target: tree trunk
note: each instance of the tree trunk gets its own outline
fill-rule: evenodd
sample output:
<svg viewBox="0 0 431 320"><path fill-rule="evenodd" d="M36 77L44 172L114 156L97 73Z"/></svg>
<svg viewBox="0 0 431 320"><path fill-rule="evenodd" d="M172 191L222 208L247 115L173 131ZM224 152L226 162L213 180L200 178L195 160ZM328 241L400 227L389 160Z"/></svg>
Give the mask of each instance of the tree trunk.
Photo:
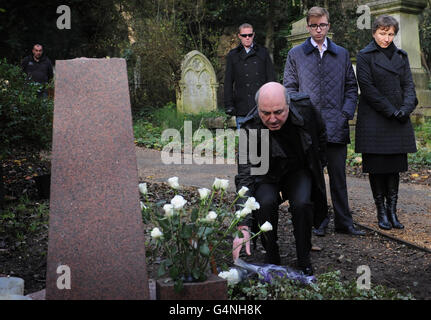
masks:
<svg viewBox="0 0 431 320"><path fill-rule="evenodd" d="M274 49L274 23L275 15L274 17L275 10L275 6L277 1L271 1L270 0L269 5L267 12L267 16L265 29L266 29L265 47L268 49L270 57L271 57L272 61L274 61L273 53Z"/></svg>

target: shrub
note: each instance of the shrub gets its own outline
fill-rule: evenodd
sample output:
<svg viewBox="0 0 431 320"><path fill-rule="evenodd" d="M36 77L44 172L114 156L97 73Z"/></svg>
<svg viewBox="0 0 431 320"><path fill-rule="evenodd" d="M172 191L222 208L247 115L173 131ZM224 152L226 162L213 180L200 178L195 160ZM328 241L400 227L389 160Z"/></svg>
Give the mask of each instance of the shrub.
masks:
<svg viewBox="0 0 431 320"><path fill-rule="evenodd" d="M49 146L51 142L52 132L52 119L53 103L51 99L47 98L42 98L40 93L45 87L29 80L19 67L7 63L6 59L1 59L0 64L0 154L9 152L13 148L20 146L29 146L39 148L45 148Z"/></svg>
<svg viewBox="0 0 431 320"><path fill-rule="evenodd" d="M33 203L28 198L24 197L18 200L17 202L1 211L0 212L0 240L5 240L8 246L14 249L19 249L24 247L28 240L30 241L34 238L44 238L47 233L48 227L49 206L47 202L45 201L41 203Z"/></svg>
<svg viewBox="0 0 431 320"><path fill-rule="evenodd" d="M431 119L429 119L424 123L415 127L415 132L418 152L416 153L409 154L409 163L414 165L425 166L431 167Z"/></svg>

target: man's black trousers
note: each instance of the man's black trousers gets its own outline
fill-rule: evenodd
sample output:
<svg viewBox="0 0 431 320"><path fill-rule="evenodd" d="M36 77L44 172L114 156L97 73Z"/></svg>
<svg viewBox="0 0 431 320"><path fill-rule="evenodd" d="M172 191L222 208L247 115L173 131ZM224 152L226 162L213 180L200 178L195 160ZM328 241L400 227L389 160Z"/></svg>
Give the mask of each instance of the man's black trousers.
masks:
<svg viewBox="0 0 431 320"><path fill-rule="evenodd" d="M298 267L305 267L311 264L309 255L311 248L311 233L313 222L313 208L311 200L312 178L310 171L307 169L302 169L294 172L290 172L282 177L279 184L273 184L267 183L258 185L254 196L261 206L256 216L260 226L268 220L273 226L273 230L262 234L262 242L267 253L267 262L271 263L276 260L279 255L277 240L278 213L278 209L280 202L280 190L282 193L284 201L288 198L292 217L298 262Z"/></svg>
<svg viewBox="0 0 431 320"><path fill-rule="evenodd" d="M345 170L346 166L347 150L347 145L345 144L327 143L327 157L328 163L327 167L329 178L331 198L334 211L334 224L336 229L345 229L348 227L353 225L352 216L350 212L348 201L348 196Z"/></svg>

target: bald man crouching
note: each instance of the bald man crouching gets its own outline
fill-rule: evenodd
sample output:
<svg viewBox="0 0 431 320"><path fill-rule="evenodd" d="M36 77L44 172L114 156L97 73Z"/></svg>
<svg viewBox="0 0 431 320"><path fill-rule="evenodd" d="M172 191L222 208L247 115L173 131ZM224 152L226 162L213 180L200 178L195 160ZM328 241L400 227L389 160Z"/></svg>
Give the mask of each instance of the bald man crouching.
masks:
<svg viewBox="0 0 431 320"><path fill-rule="evenodd" d="M262 234L261 240L266 252L266 263L281 264L279 249L277 242L278 208L281 203L288 199L292 218L296 247L298 268L307 275L313 275L313 270L310 259L312 226L318 227L327 214L327 202L323 169L326 164L326 130L319 112L312 105L308 95L297 93L288 93L280 83L270 82L261 87L255 96L257 105L247 116L242 126L243 132L248 136L252 129L257 129L258 145L265 144L261 137L261 130L269 130L269 169L264 175L252 175L254 166L248 157L246 165L239 161L238 170L235 180L237 190L244 186L248 188L248 196L254 196L260 205L260 209L248 215L238 228L244 234L243 238L235 237L233 245L233 260L237 259L244 241L246 248L246 253L250 256L250 235L249 231L253 223L253 218L261 226L266 220L272 224L273 230Z"/></svg>

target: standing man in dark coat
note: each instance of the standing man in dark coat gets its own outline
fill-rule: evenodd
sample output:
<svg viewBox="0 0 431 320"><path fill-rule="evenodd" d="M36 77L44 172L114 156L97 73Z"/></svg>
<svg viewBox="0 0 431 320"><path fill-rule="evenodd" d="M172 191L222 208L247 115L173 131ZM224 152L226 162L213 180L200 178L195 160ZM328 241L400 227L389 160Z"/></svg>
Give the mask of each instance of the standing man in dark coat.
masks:
<svg viewBox="0 0 431 320"><path fill-rule="evenodd" d="M280 203L288 198L292 217L298 262L298 267L307 275L313 274L310 258L312 225L319 226L322 221L327 214L327 202L323 169L326 163L326 134L325 127L320 114L311 103L308 95L296 93L289 95L286 90L280 83L270 82L261 87L256 95L257 106L247 116L241 128L242 134L251 135L251 131L257 131L257 145L269 147L269 168L265 174L258 175L253 173L253 167L248 156L244 164L240 161L238 173L235 179L237 190L247 186L249 196L254 196L261 207L255 215L248 214L238 228L244 234L244 238L235 238L233 246L234 250L233 255L234 261L238 258L242 243L246 242L246 252L250 255L249 230L255 218L260 226L267 220L272 224L273 230L265 233L262 237L262 242L266 251L266 263L280 264L280 256L277 241L278 209ZM269 135L269 141L265 141L260 135L265 132ZM280 198L281 191L283 199Z"/></svg>
<svg viewBox="0 0 431 320"><path fill-rule="evenodd" d="M330 189L335 218L335 231L355 235L362 235L366 233L354 228L351 212L349 208L345 169L347 154L347 144L350 143L349 120L353 119L357 102L357 85L356 80L348 51L336 44L326 37L330 27L328 10L318 7L313 7L307 13L307 28L311 36L301 45L290 50L286 61L283 84L289 92L302 92L310 95L311 102L321 113L325 123L328 137L327 150L328 167L327 167L330 183ZM329 219L325 219L321 226L313 232L320 236L324 236Z"/></svg>
<svg viewBox="0 0 431 320"><path fill-rule="evenodd" d="M239 28L238 38L242 41L239 46L229 52L226 59L226 68L224 86L224 101L226 113L236 117L237 127L239 128L245 117L255 105L254 97L258 89L264 84L271 81L275 81L275 74L272 62L267 49L265 47L257 45L254 41L255 34L253 28L250 24L244 23Z"/></svg>
<svg viewBox="0 0 431 320"><path fill-rule="evenodd" d="M32 54L24 58L22 62L22 69L32 80L41 84L45 84L49 82L53 77L53 68L50 59L43 54L43 47L39 44L35 44L32 50Z"/></svg>

